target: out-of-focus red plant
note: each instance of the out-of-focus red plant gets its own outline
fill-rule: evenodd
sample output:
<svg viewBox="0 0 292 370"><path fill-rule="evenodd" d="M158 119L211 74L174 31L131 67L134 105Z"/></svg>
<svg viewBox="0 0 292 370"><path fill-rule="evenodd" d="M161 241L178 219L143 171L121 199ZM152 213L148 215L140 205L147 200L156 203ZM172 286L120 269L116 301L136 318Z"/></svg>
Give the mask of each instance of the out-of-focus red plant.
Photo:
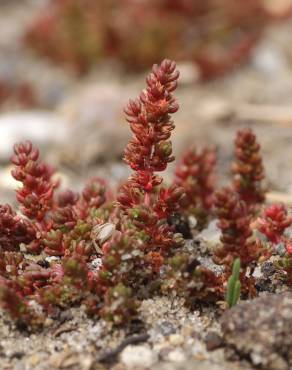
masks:
<svg viewBox="0 0 292 370"><path fill-rule="evenodd" d="M72 66L80 72L85 72L100 59L106 57L118 59L130 69L135 70L147 67L167 55L174 59L194 61L199 67L203 80L219 76L233 69L248 58L267 25L274 21L282 20L291 16L292 12L292 5L279 14L274 13L267 8L264 0L208 0L203 2L199 0L125 0L117 2L110 0L52 0L33 23L25 36L26 42L43 55L55 61L64 63Z"/></svg>
<svg viewBox="0 0 292 370"><path fill-rule="evenodd" d="M181 161L178 165L175 172L175 183L184 189L187 200L185 206L186 211L188 214L192 214L196 217L199 227L201 228L205 225L209 215L213 204L213 196L215 185L215 178L214 169L217 161L215 149L205 147L199 151L195 148L187 150L183 155Z"/></svg>

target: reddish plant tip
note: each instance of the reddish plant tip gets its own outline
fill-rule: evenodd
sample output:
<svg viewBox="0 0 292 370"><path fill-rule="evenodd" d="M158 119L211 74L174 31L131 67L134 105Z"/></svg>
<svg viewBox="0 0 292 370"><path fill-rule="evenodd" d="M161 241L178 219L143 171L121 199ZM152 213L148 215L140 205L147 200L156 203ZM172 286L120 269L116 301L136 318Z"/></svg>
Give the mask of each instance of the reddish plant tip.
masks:
<svg viewBox="0 0 292 370"><path fill-rule="evenodd" d="M279 269L285 272L285 278L287 285L292 286L292 239L287 235L285 235L285 230L292 225L292 216L288 214L287 207L283 204L279 203L277 204L273 204L265 208L261 216L256 220L255 225L258 231L265 235L270 243L271 243L275 246L282 245L285 249L284 253L281 253L278 259L275 263L275 266Z"/></svg>
<svg viewBox="0 0 292 370"><path fill-rule="evenodd" d="M284 204L278 203L280 204L273 204L265 208L262 216L257 219L256 224L257 229L268 238L269 241L274 244L280 243L284 233L285 229L292 225L292 216L288 215L288 211Z"/></svg>
<svg viewBox="0 0 292 370"><path fill-rule="evenodd" d="M170 114L175 113L178 109L178 105L171 93L176 89L179 73L176 69L176 64L169 60L165 60L159 65L154 65L152 71L147 78L147 86L136 100L130 100L125 110L127 120L134 135L132 139L129 143L125 151L125 160L131 167L134 171L139 171L148 173L152 173L156 171L163 171L169 162L173 161L171 142L168 140L174 127L174 125L170 118ZM145 189L147 184L145 182Z"/></svg>
<svg viewBox="0 0 292 370"><path fill-rule="evenodd" d="M19 143L14 145L14 154L11 158L11 162L16 165L18 166L22 165L23 167L29 160L33 161L36 161L39 157L39 153L38 149L32 147L32 143L29 141L24 141L26 142Z"/></svg>
<svg viewBox="0 0 292 370"><path fill-rule="evenodd" d="M39 161L39 151L32 146L31 142L27 141L21 143L15 144L14 149L14 154L11 159L11 160L15 167L12 171L12 176L18 181L22 182L22 187L16 191L18 203L21 203L21 209L24 215L31 219L40 221L43 220L47 212L51 209L54 190L58 185L58 183L51 180L53 169L49 166Z"/></svg>
<svg viewBox="0 0 292 370"><path fill-rule="evenodd" d="M264 169L260 152L260 145L257 143L256 136L250 128L246 128L238 131L235 141L235 152L236 160L231 168L234 175L233 184L234 188L238 193L241 199L245 201L248 206L255 206L264 202L266 190L261 182L265 178Z"/></svg>

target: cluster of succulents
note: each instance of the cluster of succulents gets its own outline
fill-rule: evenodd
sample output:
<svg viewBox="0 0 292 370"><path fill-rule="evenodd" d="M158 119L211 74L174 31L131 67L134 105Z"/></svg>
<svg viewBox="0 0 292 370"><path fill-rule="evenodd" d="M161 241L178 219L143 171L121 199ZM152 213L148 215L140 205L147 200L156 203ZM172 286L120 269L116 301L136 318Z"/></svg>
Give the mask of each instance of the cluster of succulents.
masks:
<svg viewBox="0 0 292 370"><path fill-rule="evenodd" d="M47 7L33 23L25 36L26 43L32 47L41 54L57 62L63 63L72 67L79 72L84 73L97 63L102 58L111 58L118 59L127 68L131 70L145 69L156 61L167 55L174 59L193 61L198 65L203 79L207 79L222 75L247 59L263 33L264 28L275 20L281 20L291 15L291 8L284 10L282 14L275 14L269 11L263 0L208 0L203 2L199 0L125 0L121 1L105 0L51 0Z"/></svg>
<svg viewBox="0 0 292 370"><path fill-rule="evenodd" d="M166 185L157 173L165 170L169 162L174 160L170 136L175 126L171 116L179 109L174 94L179 76L175 63L165 59L160 65L155 65L146 80L147 86L137 99L129 101L125 113L133 136L126 148L124 159L134 172L118 189L115 194L101 177L91 179L80 194L69 190L61 190L53 168L40 160L38 151L30 142L16 143L11 161L15 165L11 175L21 184L16 193L19 209L14 210L8 205L0 205L0 304L20 324L40 326L47 315L51 315L57 310L76 305L82 306L90 316L102 317L116 325L124 324L135 318L141 300L154 294L180 295L191 308L199 302L219 301L229 294L229 305L235 304L242 288L242 298L257 294L253 274L254 268L273 253L270 244L284 243L286 250L276 266L284 272L285 281L290 285L292 260L291 240L283 232L292 223L292 219L283 205L274 205L260 211L266 195L262 183L264 172L256 138L250 129L239 130L235 144L236 161L233 166L234 178L230 186L216 191L214 182L215 150L206 148L187 150L175 173L173 183ZM186 239L195 237L202 224L188 225L188 236L184 234L173 220L181 218L182 222L188 224L190 218L197 217L199 222L203 212L205 225L212 219L217 218L221 236L220 245L207 253L211 265L205 265L200 258L198 244ZM253 235L254 225L267 239L266 243ZM223 265L223 269L212 270L211 264ZM235 262L237 267L235 277L230 276Z"/></svg>

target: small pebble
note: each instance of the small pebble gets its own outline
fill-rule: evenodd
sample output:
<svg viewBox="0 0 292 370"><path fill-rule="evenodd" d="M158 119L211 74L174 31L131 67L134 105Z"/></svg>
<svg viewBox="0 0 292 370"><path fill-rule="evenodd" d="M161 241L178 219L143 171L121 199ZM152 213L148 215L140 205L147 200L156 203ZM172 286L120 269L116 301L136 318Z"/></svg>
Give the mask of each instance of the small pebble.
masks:
<svg viewBox="0 0 292 370"><path fill-rule="evenodd" d="M182 349L176 348L176 349L170 352L169 353L167 357L168 360L172 362L182 362L186 360L186 356Z"/></svg>
<svg viewBox="0 0 292 370"><path fill-rule="evenodd" d="M158 330L163 336L167 336L171 334L174 334L176 330L173 324L172 323L167 321L163 321L158 327Z"/></svg>
<svg viewBox="0 0 292 370"><path fill-rule="evenodd" d="M127 369L136 369L137 367L141 367L146 369L151 368L151 367L157 360L157 356L153 353L149 347L144 346L140 345L142 346L129 346L125 348L120 357L121 362L125 365Z"/></svg>
<svg viewBox="0 0 292 370"><path fill-rule="evenodd" d="M209 332L206 337L205 339L206 347L208 351L212 351L221 347L223 343L223 341L221 337L217 334L213 332Z"/></svg>
<svg viewBox="0 0 292 370"><path fill-rule="evenodd" d="M169 340L172 345L176 346L181 345L184 341L184 340L183 336L182 336L178 334L172 334L171 336L170 334Z"/></svg>

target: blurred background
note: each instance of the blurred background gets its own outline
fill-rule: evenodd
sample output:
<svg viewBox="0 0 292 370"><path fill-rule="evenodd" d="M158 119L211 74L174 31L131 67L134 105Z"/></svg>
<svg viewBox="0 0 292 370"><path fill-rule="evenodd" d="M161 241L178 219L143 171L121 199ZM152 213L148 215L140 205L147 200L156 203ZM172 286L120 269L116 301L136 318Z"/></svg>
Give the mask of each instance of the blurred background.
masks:
<svg viewBox="0 0 292 370"><path fill-rule="evenodd" d="M174 151L177 158L186 145L217 144L219 156L219 175L223 180L227 177L232 156L234 132L243 125L249 125L255 130L262 145L270 188L292 194L292 0L0 0L0 190L1 202L12 201L15 184L11 178L9 160L14 142L29 139L40 148L43 158L57 167L64 186L79 189L87 176L100 175L115 183L128 176L128 170L122 161L123 150L131 135L123 115L123 107L129 98L135 97L144 86L144 80L153 63L169 58L176 60L181 73L180 85L177 94L181 110L175 115L176 130L173 135Z"/></svg>

